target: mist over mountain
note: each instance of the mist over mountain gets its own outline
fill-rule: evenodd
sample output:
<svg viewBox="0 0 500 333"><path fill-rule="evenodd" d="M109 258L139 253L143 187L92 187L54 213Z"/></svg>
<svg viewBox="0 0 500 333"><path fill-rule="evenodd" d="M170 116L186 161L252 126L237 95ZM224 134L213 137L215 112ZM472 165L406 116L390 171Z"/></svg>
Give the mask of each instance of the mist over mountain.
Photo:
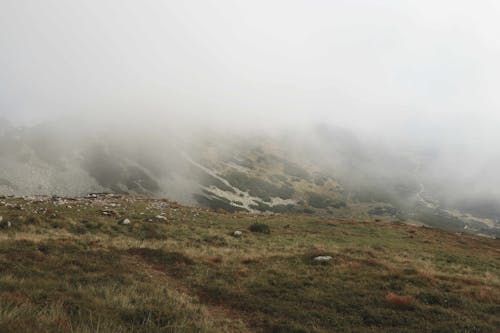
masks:
<svg viewBox="0 0 500 333"><path fill-rule="evenodd" d="M467 230L495 236L499 227L498 198L487 184L475 186L475 191L469 191L468 179L454 178L452 171L447 171L448 178L435 178L435 174L443 165L439 155L420 149L411 150L371 140L346 129L324 124L305 126L294 130L276 129L272 131L243 129L224 131L204 128L183 132L176 125L174 130L168 131L169 125L138 123L134 125L114 122L86 126L82 121L64 119L28 127L17 127L3 123L0 151L0 189L3 194L76 196L96 192L125 193L171 198L185 204L205 206L233 211L269 212L311 214L347 217L351 216L396 219L413 223L422 223L454 230Z"/></svg>
<svg viewBox="0 0 500 333"><path fill-rule="evenodd" d="M500 60L500 1L360 0L170 0L0 0L0 332L268 332L451 333L459 332L490 333L500 328Z"/></svg>
<svg viewBox="0 0 500 333"><path fill-rule="evenodd" d="M4 2L0 4L0 76L0 193L26 195L38 194L73 195L104 191L170 197L183 203L255 211L286 211L353 216L378 212L406 220L482 230L498 225L500 201L499 99L495 89L499 83L498 3L489 1L474 5L454 2L407 1L403 3L360 1L258 1L250 3L227 1L184 1L180 3L137 2L126 0L60 2L50 1Z"/></svg>

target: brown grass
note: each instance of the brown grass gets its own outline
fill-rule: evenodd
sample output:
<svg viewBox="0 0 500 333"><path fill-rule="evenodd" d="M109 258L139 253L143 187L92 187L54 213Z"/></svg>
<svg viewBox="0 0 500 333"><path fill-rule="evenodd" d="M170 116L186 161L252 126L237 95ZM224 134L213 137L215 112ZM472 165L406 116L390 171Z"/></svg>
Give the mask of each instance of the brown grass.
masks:
<svg viewBox="0 0 500 333"><path fill-rule="evenodd" d="M490 289L483 288L480 290L478 295L480 299L485 300L497 300L498 298L498 296Z"/></svg>
<svg viewBox="0 0 500 333"><path fill-rule="evenodd" d="M249 257L247 258L243 258L241 261L241 263L246 265L254 263L258 263L259 262L258 259Z"/></svg>
<svg viewBox="0 0 500 333"><path fill-rule="evenodd" d="M413 306L415 302L415 298L412 296L402 296L391 292L386 295L386 301L391 304L396 305L400 307L411 307Z"/></svg>
<svg viewBox="0 0 500 333"><path fill-rule="evenodd" d="M343 263L338 266L339 269L345 269L356 270L360 268L362 268L361 267L360 263L351 261L348 262L344 263Z"/></svg>
<svg viewBox="0 0 500 333"><path fill-rule="evenodd" d="M208 257L208 259L211 263L218 264L222 263L223 261L223 260L222 256L210 256L212 257Z"/></svg>

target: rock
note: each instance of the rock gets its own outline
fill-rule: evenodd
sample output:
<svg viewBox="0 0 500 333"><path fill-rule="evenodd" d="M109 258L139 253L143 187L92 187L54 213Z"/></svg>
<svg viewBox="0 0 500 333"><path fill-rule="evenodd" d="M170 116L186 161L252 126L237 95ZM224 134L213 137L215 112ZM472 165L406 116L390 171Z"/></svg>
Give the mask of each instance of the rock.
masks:
<svg viewBox="0 0 500 333"><path fill-rule="evenodd" d="M5 221L7 222L3 223L2 224L3 218L4 217L0 216L0 223L2 228L10 228L12 227L12 223L9 221Z"/></svg>
<svg viewBox="0 0 500 333"><path fill-rule="evenodd" d="M327 262L332 260L333 258L330 256L318 256L313 259L316 262Z"/></svg>
<svg viewBox="0 0 500 333"><path fill-rule="evenodd" d="M235 231L233 234L233 236L237 238L241 238L243 234L241 231Z"/></svg>
<svg viewBox="0 0 500 333"><path fill-rule="evenodd" d="M126 219L121 220L119 223L121 225L130 225L131 223L131 221L130 220L126 218Z"/></svg>
<svg viewBox="0 0 500 333"><path fill-rule="evenodd" d="M159 215L155 217L157 220L167 221L167 218L165 216Z"/></svg>
<svg viewBox="0 0 500 333"><path fill-rule="evenodd" d="M115 210L103 209L105 210L101 210L101 214L105 216L118 216L119 214Z"/></svg>

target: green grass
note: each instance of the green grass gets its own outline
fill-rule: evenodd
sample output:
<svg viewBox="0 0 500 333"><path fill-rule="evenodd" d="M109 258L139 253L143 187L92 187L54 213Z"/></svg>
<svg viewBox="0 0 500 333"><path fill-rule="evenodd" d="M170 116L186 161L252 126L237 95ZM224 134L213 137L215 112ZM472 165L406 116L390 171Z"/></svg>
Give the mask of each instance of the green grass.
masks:
<svg viewBox="0 0 500 333"><path fill-rule="evenodd" d="M50 201L34 202L17 198L1 199L11 206L0 205L0 215L13 226L0 228L0 332L490 332L497 331L500 326L500 241L393 223L292 215L257 215L242 213L218 213L202 209L180 206L171 202L133 197L107 197L94 200L69 201L63 204ZM251 225L266 225L272 232L268 234L250 231ZM318 264L311 259L320 255L328 255L334 258L330 262ZM244 231L241 239L230 236L236 229ZM132 225L119 225L118 220L129 218ZM115 212L115 216L102 215L106 208ZM165 219L155 218L164 213Z"/></svg>

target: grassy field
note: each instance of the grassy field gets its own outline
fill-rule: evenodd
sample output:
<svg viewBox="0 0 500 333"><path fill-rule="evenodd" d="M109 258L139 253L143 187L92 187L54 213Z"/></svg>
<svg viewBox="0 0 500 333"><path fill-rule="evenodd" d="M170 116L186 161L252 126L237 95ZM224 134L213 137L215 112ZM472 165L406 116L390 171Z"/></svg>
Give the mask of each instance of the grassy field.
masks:
<svg viewBox="0 0 500 333"><path fill-rule="evenodd" d="M417 227L396 223L286 215L262 215L216 212L178 205L166 200L153 200L137 197L99 196L95 198L65 199L39 198L0 198L0 299L0 332L465 332L497 332L500 328L500 241L471 235L460 235L423 227ZM312 259L320 255L332 256L331 262L317 262ZM242 231L242 237L232 236L236 230ZM125 218L130 220L130 224L119 224Z"/></svg>

